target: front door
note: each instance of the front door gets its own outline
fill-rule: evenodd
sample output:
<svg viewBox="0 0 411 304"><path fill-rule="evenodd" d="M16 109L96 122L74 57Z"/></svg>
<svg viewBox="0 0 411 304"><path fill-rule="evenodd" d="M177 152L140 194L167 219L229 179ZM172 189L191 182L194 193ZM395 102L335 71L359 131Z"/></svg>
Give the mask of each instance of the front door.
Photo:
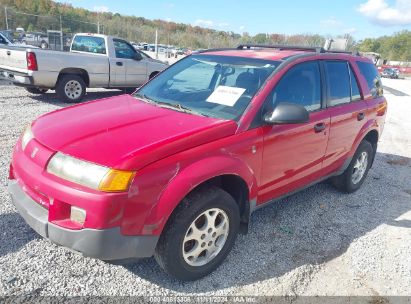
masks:
<svg viewBox="0 0 411 304"><path fill-rule="evenodd" d="M267 125L263 127L264 139L264 149L263 154L261 183L258 202L263 203L300 188L318 179L321 175L322 164L327 145L330 123L330 116L328 110L322 108L322 89L319 61L310 61L298 64L290 69L283 77L276 86L266 102L274 107L280 102L289 102L302 105L310 112L310 119L308 123L302 124Z"/></svg>
<svg viewBox="0 0 411 304"><path fill-rule="evenodd" d="M117 61L122 63L121 67L123 68L125 82L122 86L129 87L139 87L147 81L147 61L143 59L139 60L136 59L136 51L130 44L123 40L119 39L113 39Z"/></svg>

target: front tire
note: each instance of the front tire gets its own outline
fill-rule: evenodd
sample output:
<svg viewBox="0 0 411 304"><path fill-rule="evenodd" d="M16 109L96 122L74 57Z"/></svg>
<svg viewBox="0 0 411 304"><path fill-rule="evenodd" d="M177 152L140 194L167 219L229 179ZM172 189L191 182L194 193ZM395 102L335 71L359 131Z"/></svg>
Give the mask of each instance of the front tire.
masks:
<svg viewBox="0 0 411 304"><path fill-rule="evenodd" d="M155 258L160 266L169 274L183 281L190 281L198 279L207 275L216 269L224 260L232 248L238 233L239 228L240 218L238 206L232 196L223 190L214 186L202 188L191 193L183 200L173 213L165 227L158 243L155 254Z"/></svg>
<svg viewBox="0 0 411 304"><path fill-rule="evenodd" d="M63 75L58 82L56 88L56 92L60 99L66 102L71 103L76 103L82 100L86 93L86 85L82 77L75 75Z"/></svg>
<svg viewBox="0 0 411 304"><path fill-rule="evenodd" d="M341 191L348 193L356 192L362 185L367 175L373 161L375 154L373 146L367 140L363 140L360 144L351 161L350 164L343 174L338 176L333 177L331 180L335 187Z"/></svg>
<svg viewBox="0 0 411 304"><path fill-rule="evenodd" d="M33 94L38 94L36 95L45 94L48 90L48 89L32 87L26 87L25 90L30 93Z"/></svg>

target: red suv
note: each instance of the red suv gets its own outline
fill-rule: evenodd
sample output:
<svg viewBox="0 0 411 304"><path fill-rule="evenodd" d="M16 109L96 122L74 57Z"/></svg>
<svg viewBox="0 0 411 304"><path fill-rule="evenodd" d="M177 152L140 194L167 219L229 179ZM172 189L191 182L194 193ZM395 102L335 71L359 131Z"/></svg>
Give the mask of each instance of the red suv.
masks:
<svg viewBox="0 0 411 304"><path fill-rule="evenodd" d="M170 67L131 95L123 95L65 108L38 118L26 130L14 148L9 177L9 191L16 207L29 225L38 233L54 242L81 252L86 256L109 260L154 256L164 270L182 280L195 280L211 272L223 261L231 249L239 232L246 233L252 211L318 182L330 178L340 190L350 193L360 188L372 164L383 128L387 105L377 70L369 59L353 54L327 52L320 48L246 45L233 49L206 50L189 56Z"/></svg>

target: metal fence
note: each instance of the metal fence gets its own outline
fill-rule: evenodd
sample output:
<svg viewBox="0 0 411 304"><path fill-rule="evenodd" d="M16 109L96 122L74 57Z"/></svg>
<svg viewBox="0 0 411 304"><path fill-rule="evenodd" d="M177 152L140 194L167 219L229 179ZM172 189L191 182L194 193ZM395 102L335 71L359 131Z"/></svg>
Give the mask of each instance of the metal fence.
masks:
<svg viewBox="0 0 411 304"><path fill-rule="evenodd" d="M72 19L58 15L39 15L18 11L12 8L0 6L0 30L11 40L16 43L24 43L41 47L45 47L57 50L66 50L70 44L71 38L75 32L81 32L104 33L104 26L97 21L96 23L76 19Z"/></svg>

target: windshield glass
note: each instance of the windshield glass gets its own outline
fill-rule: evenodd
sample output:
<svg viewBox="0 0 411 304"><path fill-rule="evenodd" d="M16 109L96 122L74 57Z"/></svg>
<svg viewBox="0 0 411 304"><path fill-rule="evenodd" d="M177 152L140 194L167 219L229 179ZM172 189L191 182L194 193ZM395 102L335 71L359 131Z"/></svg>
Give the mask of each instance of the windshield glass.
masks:
<svg viewBox="0 0 411 304"><path fill-rule="evenodd" d="M136 92L134 96L161 106L171 106L173 109L211 117L235 120L239 119L255 94L268 77L281 62L249 58L206 55L192 55L178 62L163 72Z"/></svg>

